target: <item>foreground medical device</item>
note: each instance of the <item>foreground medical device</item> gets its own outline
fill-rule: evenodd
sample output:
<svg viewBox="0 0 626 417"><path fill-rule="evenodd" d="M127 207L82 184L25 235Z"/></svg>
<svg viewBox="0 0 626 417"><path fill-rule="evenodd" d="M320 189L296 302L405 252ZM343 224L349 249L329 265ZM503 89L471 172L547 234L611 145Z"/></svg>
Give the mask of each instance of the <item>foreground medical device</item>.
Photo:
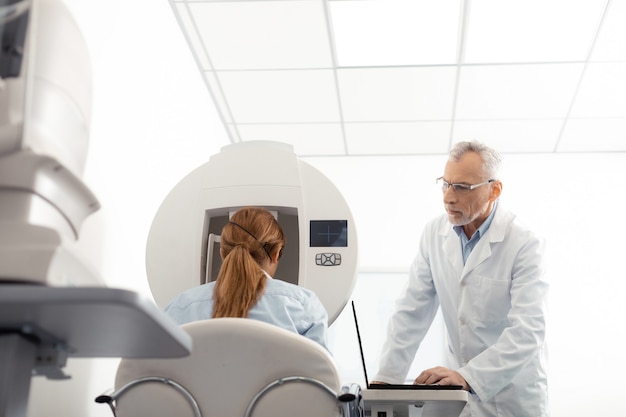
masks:
<svg viewBox="0 0 626 417"><path fill-rule="evenodd" d="M85 264L75 249L83 221L100 207L96 197L81 180L88 149L91 102L91 67L86 45L78 26L62 0L1 0L0 5L0 152L0 417L27 417L32 376L44 376L50 379L68 379L63 371L68 357L181 357L191 353L191 339L148 299L126 290L106 288L99 274ZM73 400L79 401L83 386L65 385ZM82 371L90 371L90 364L83 362ZM47 412L51 405L47 400Z"/></svg>
<svg viewBox="0 0 626 417"><path fill-rule="evenodd" d="M154 219L148 239L146 255L146 267L150 287L157 304L163 306L175 296L186 289L215 280L221 262L219 254L219 236L230 215L243 206L257 206L272 211L286 234L287 243L275 277L314 290L328 311L330 324L337 317L349 299L356 279L357 257L357 237L353 218L345 199L331 181L318 170L297 157L290 144L267 141L252 141L225 146L205 164L195 169L178 183L165 198Z"/></svg>
<svg viewBox="0 0 626 417"><path fill-rule="evenodd" d="M91 111L91 67L87 48L81 33L72 16L61 1L41 0L37 1L4 1L0 7L0 27L2 46L0 50L0 281L69 285L98 282L99 278L73 253L72 244L78 237L83 220L101 207L98 200L81 179L87 152Z"/></svg>

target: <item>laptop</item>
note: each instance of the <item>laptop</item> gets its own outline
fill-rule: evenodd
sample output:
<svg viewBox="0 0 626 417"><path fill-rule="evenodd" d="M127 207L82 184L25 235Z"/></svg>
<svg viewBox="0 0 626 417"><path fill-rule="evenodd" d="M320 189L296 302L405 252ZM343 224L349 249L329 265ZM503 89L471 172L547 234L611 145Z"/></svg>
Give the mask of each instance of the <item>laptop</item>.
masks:
<svg viewBox="0 0 626 417"><path fill-rule="evenodd" d="M458 390L462 389L462 386L458 385L419 384L370 384L369 381L366 367L361 338L359 328L356 310L354 301L351 301L357 336L360 352L365 381L367 389L374 390Z"/></svg>

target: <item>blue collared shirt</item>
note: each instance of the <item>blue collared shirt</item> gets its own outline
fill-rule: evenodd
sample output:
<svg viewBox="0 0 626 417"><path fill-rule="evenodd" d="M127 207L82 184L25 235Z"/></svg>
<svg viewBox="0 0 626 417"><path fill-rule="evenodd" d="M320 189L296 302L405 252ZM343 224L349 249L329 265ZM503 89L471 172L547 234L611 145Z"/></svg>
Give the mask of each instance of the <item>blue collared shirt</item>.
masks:
<svg viewBox="0 0 626 417"><path fill-rule="evenodd" d="M318 343L328 350L327 337L328 315L322 303L313 291L281 280L275 279L266 274L268 278L265 290L262 296L249 312L248 318L270 323L307 337ZM215 281L207 284L191 288L178 295L165 308L165 313L180 325L185 323L212 318L213 306L213 292Z"/></svg>
<svg viewBox="0 0 626 417"><path fill-rule="evenodd" d="M469 240L467 236L464 231L462 226L453 226L453 228L459 237L460 238L463 258L464 265L465 264L471 252L476 245L480 239L488 229L493 219L495 212L497 208L497 201L496 201L489 216L487 218L479 227Z"/></svg>

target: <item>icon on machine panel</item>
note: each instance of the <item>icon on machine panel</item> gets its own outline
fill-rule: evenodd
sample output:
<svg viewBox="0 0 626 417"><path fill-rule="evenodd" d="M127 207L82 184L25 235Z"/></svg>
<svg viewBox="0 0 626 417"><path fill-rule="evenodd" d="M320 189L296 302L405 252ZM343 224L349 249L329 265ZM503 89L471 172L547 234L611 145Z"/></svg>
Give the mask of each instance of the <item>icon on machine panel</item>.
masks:
<svg viewBox="0 0 626 417"><path fill-rule="evenodd" d="M316 265L325 266L336 266L341 265L341 254L337 253L316 253L315 259Z"/></svg>

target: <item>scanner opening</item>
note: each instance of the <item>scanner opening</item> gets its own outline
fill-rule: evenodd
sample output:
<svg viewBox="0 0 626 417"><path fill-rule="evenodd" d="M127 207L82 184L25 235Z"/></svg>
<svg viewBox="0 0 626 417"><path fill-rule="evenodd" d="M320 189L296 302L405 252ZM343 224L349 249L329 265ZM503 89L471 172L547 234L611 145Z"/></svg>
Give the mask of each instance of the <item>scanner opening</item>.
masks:
<svg viewBox="0 0 626 417"><path fill-rule="evenodd" d="M298 212L296 208L288 207L274 207L260 206L272 212L281 226L286 237L286 244L274 278L298 285L301 252L299 243L300 237ZM219 237L224 226L228 223L230 216L242 207L233 207L220 209L206 210L203 231L200 284L211 282L216 279L222 263L220 255L220 246Z"/></svg>

